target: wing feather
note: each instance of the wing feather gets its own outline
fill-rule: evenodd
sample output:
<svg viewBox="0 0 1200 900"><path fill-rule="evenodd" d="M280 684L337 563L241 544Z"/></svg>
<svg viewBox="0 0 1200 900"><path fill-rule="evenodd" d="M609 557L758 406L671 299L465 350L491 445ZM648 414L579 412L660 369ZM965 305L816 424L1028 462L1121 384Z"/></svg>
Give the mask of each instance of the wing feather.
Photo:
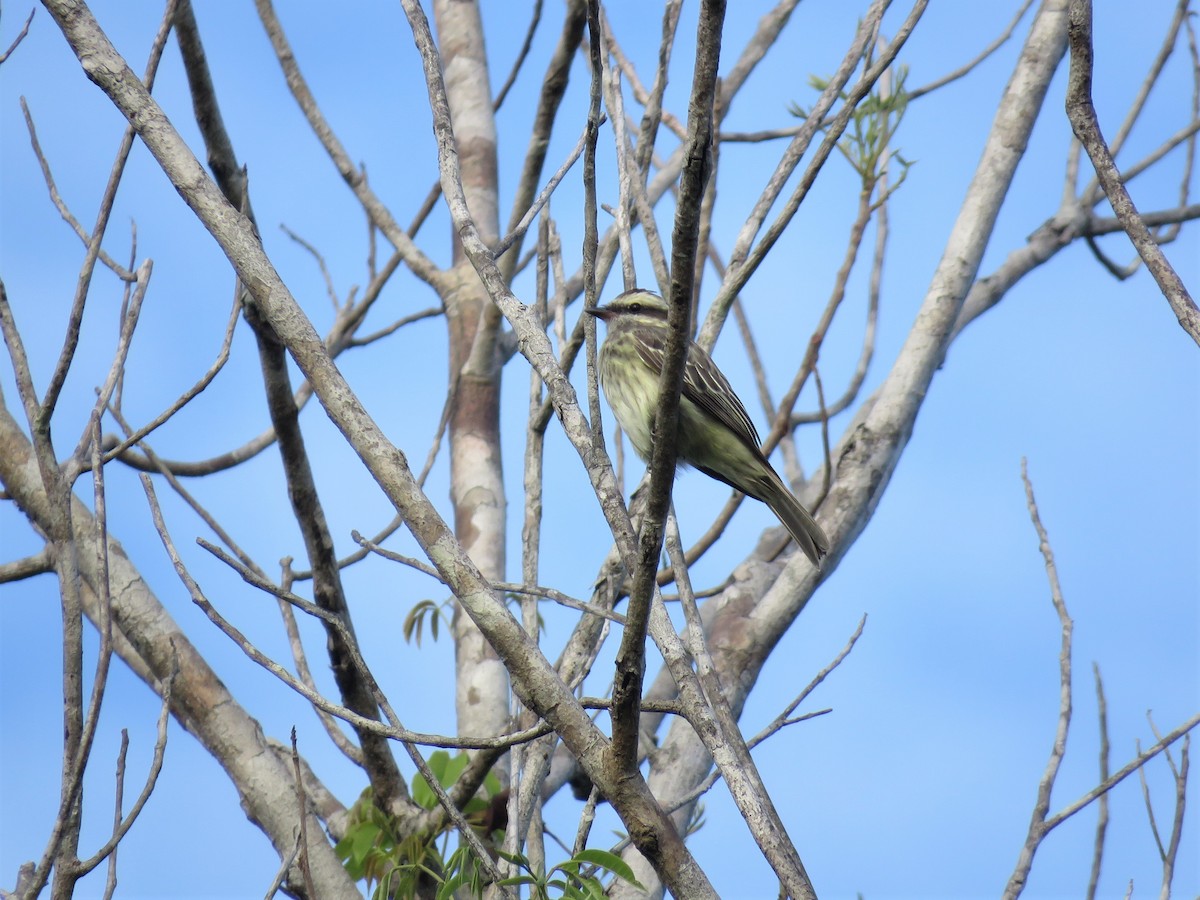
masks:
<svg viewBox="0 0 1200 900"><path fill-rule="evenodd" d="M724 425L759 456L761 443L758 433L744 406L723 374L708 354L693 341L689 348L685 370L682 396ZM651 370L661 372L665 349L666 330L638 329L633 336L637 354Z"/></svg>

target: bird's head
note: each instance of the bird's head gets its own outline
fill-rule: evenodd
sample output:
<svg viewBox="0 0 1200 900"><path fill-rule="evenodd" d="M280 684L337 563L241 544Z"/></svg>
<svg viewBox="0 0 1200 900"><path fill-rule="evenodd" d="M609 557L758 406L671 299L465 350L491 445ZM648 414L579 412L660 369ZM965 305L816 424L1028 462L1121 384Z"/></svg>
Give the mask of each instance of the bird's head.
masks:
<svg viewBox="0 0 1200 900"><path fill-rule="evenodd" d="M624 323L666 323L669 311L669 306L666 300L657 294L643 289L634 289L622 293L604 306L585 308L586 312L610 324L616 321Z"/></svg>

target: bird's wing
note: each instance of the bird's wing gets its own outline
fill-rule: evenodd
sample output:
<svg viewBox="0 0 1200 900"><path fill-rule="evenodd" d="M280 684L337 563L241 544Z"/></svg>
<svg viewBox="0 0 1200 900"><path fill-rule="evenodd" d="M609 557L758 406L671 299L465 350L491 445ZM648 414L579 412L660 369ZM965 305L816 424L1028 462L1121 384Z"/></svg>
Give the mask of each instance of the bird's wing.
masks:
<svg viewBox="0 0 1200 900"><path fill-rule="evenodd" d="M761 443L758 433L745 408L726 378L708 354L693 341L689 348L685 370L682 396L724 425L758 454ZM652 371L661 372L665 351L664 341L665 331L638 330L634 342L639 356Z"/></svg>

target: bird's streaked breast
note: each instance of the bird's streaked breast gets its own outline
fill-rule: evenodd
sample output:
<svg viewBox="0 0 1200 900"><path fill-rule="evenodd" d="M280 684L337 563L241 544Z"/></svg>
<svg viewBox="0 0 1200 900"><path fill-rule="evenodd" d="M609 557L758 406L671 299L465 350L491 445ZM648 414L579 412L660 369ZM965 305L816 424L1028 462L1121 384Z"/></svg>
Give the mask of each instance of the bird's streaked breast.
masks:
<svg viewBox="0 0 1200 900"><path fill-rule="evenodd" d="M650 459L652 425L659 385L659 374L649 369L633 348L624 346L610 338L604 345L599 356L599 377L610 407L622 429L628 436L637 453L645 460Z"/></svg>

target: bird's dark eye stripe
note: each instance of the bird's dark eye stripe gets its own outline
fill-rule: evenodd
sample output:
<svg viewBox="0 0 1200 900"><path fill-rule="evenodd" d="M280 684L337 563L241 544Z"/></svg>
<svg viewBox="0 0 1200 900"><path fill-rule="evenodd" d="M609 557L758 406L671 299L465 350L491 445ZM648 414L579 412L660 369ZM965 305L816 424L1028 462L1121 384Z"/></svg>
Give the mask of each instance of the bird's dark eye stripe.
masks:
<svg viewBox="0 0 1200 900"><path fill-rule="evenodd" d="M641 315L665 320L668 316L667 310L654 304L649 304L635 301L623 306L623 311L630 314Z"/></svg>

